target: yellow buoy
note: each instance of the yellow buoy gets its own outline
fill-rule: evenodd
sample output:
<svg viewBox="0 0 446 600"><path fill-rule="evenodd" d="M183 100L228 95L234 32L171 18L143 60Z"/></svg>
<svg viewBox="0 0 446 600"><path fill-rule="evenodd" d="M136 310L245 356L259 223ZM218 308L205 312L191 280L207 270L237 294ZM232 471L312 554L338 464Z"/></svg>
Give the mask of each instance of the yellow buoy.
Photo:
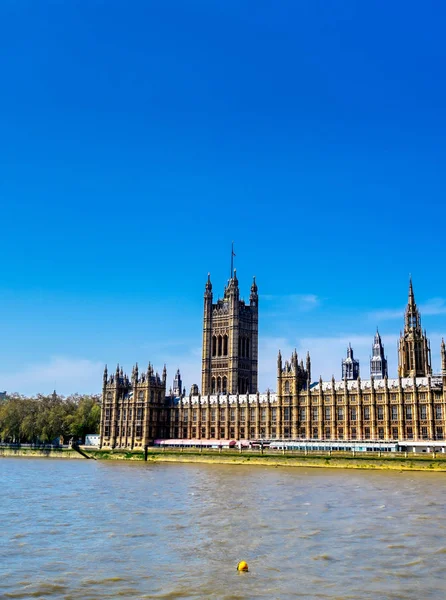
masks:
<svg viewBox="0 0 446 600"><path fill-rule="evenodd" d="M237 566L237 570L247 572L248 570L248 565L246 561L240 561Z"/></svg>

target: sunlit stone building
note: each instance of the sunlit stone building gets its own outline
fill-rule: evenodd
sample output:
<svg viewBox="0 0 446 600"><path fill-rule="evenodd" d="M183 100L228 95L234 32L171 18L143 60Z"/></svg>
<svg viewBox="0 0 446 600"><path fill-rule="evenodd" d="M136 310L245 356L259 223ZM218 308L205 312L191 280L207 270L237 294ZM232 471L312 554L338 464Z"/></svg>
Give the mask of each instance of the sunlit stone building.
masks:
<svg viewBox="0 0 446 600"><path fill-rule="evenodd" d="M100 446L106 448L144 448L158 438L169 437L170 433L170 407L166 399L166 366L161 376L156 372L150 362L147 371L140 373L137 364L133 369L130 379L118 365L115 373L109 376L106 366L104 371L103 380L102 403L100 433Z"/></svg>
<svg viewBox="0 0 446 600"><path fill-rule="evenodd" d="M192 386L189 395L181 391L181 376L177 370L173 390L166 397L166 369L161 377L150 368L140 377L136 366L129 380L119 368L111 378L104 372L103 398L101 428L101 446L134 448L147 445L160 438L254 440L258 439L371 440L443 440L446 432L446 347L443 340L441 346L441 373L432 374L430 346L426 334L421 327L421 319L410 283L404 330L401 334L398 356L398 378L388 378L387 362L379 333L375 334L370 365L371 375L370 379L361 379L357 362L350 347L343 365L342 380L312 381L310 354L300 361L296 351L284 362L279 350L277 362L277 392L258 393L257 386L258 295L255 280L252 285L249 306L239 299L238 284L235 272L222 298L213 304L210 277L206 285L204 313L202 387L206 392L200 395L197 384Z"/></svg>

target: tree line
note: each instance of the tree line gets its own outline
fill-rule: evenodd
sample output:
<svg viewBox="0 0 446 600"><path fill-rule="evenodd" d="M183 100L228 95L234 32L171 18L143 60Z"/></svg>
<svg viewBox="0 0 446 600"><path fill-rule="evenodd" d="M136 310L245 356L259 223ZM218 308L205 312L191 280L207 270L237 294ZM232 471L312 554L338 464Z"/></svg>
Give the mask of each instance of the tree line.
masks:
<svg viewBox="0 0 446 600"><path fill-rule="evenodd" d="M65 444L70 439L85 441L85 435L91 433L98 433L99 429L101 408L99 395L72 395L65 398L54 393L48 396L40 395L32 397L27 397L16 394L8 395L0 401L0 441L10 443L29 443L33 444L46 443L51 443L58 438L62 437Z"/></svg>

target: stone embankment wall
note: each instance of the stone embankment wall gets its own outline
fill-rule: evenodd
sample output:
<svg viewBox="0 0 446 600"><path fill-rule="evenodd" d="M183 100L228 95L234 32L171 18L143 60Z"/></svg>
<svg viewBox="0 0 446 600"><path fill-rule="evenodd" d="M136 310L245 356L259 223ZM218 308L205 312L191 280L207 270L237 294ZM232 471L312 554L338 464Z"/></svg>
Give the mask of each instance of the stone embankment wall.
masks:
<svg viewBox="0 0 446 600"><path fill-rule="evenodd" d="M422 455L420 454L406 456L399 454L380 456L373 455L357 456L345 456L332 454L332 456L267 454L247 453L240 453L233 451L228 451L220 453L213 451L186 450L182 451L166 451L150 448L147 454L147 462L195 463L255 466L322 468L363 469L410 471L427 471L446 472L446 455ZM0 457L58 458L79 459L144 461L145 457L144 452L139 451L82 449L82 454L73 449L0 448Z"/></svg>
<svg viewBox="0 0 446 600"><path fill-rule="evenodd" d="M38 458L43 457L69 459L81 459L85 460L85 458L75 450L69 449L41 448L43 449L33 448L5 448L0 447L0 457L29 457Z"/></svg>

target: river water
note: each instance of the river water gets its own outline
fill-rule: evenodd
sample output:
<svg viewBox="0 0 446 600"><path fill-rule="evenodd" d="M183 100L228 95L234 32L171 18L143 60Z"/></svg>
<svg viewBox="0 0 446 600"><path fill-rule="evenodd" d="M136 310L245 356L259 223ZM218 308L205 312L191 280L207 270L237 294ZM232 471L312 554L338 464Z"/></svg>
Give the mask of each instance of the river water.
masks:
<svg viewBox="0 0 446 600"><path fill-rule="evenodd" d="M446 595L445 571L446 555L446 474L436 473L410 473L215 465L143 463L0 458L0 598L91 599L123 598L258 599L444 599ZM248 561L250 573L237 573L236 564L241 559Z"/></svg>

